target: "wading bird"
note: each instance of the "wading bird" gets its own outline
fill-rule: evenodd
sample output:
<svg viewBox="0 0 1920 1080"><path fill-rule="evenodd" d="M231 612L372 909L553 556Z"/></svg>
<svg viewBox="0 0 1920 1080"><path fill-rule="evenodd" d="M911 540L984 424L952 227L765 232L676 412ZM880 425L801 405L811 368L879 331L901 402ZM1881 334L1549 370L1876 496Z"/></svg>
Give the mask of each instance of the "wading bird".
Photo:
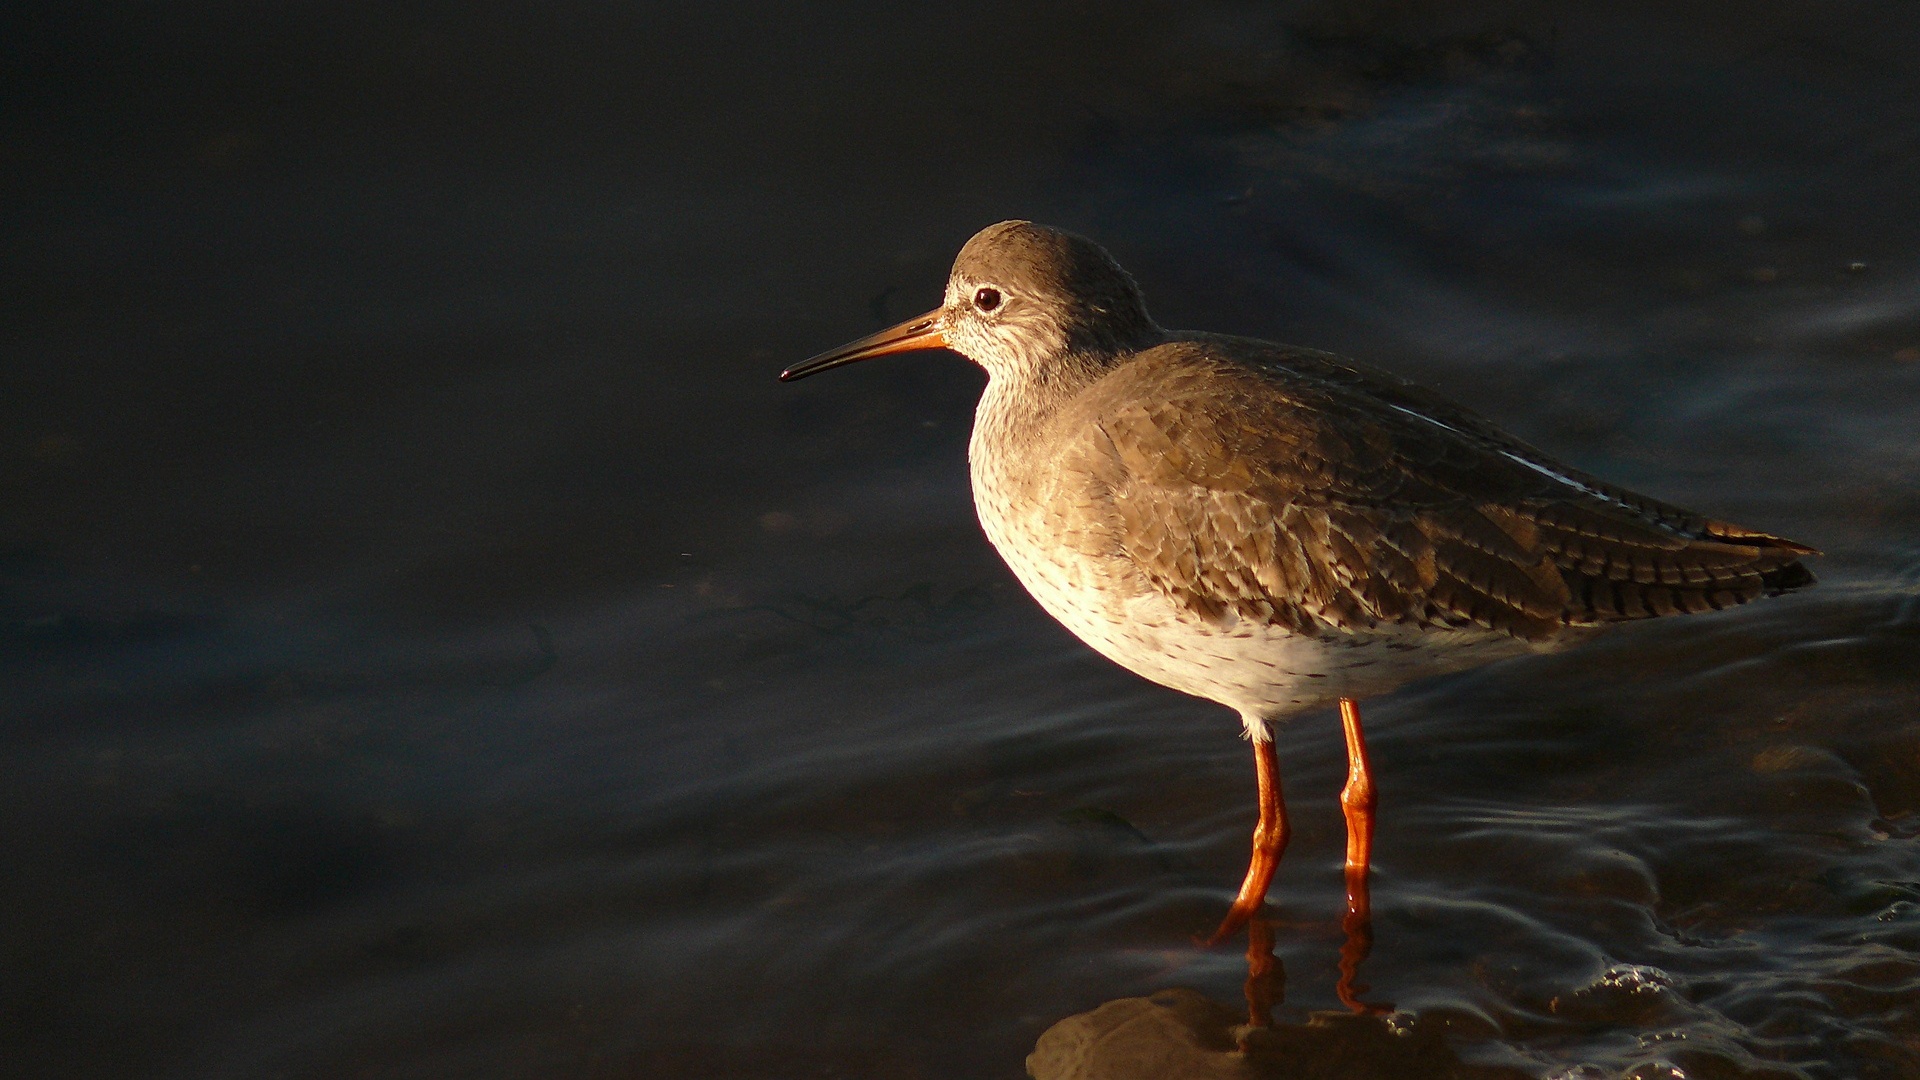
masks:
<svg viewBox="0 0 1920 1080"><path fill-rule="evenodd" d="M940 308L788 368L784 381L890 353L947 347L980 365L988 374L968 449L974 500L983 531L1039 604L1098 652L1147 679L1236 709L1253 748L1261 811L1242 888L1211 940L1221 942L1259 910L1289 835L1270 724L1286 715L1338 702L1351 766L1344 791L1350 914L1364 915L1375 800L1357 702L1413 679L1573 644L1611 623L1724 608L1814 582L1799 560L1815 549L1641 496L1564 465L1434 392L1333 354L1225 335L1164 330L1149 317L1136 282L1092 240L1028 222L1008 220L980 231L959 251Z"/></svg>

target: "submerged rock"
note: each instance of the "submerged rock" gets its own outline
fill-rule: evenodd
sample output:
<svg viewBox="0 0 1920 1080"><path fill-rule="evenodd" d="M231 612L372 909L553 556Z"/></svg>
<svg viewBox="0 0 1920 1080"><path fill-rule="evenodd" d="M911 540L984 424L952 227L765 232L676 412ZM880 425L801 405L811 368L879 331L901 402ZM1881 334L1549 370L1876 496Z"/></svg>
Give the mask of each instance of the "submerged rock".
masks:
<svg viewBox="0 0 1920 1080"><path fill-rule="evenodd" d="M1161 990L1147 997L1119 999L1062 1020L1043 1033L1025 1064L1033 1080L1307 1080L1313 1078L1419 1080L1522 1080L1529 1075L1517 1070L1463 1063L1437 1032L1418 1024L1394 1029L1379 1018L1337 1013L1315 1013L1306 1024L1256 1028L1245 1025L1245 1014L1220 1004L1189 988Z"/></svg>

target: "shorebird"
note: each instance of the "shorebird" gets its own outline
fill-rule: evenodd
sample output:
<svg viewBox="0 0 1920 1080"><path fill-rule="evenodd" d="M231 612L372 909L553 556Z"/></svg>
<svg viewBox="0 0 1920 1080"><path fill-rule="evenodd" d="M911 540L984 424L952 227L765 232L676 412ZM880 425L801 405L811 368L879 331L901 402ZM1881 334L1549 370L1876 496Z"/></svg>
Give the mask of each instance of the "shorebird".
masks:
<svg viewBox="0 0 1920 1080"><path fill-rule="evenodd" d="M1814 582L1799 559L1815 549L1633 493L1563 464L1437 393L1338 355L1241 337L1165 330L1151 319L1136 281L1091 239L1029 222L1008 220L981 230L959 252L938 308L782 371L789 381L868 358L911 350L951 348L988 372L968 448L974 503L985 534L1040 605L1096 651L1149 680L1235 709L1254 751L1260 812L1244 883L1210 942L1226 939L1260 909L1289 835L1271 726L1288 715L1338 702L1350 764L1341 799L1347 823L1349 914L1364 917L1375 803L1358 702L1410 680L1573 644L1612 623L1725 608Z"/></svg>

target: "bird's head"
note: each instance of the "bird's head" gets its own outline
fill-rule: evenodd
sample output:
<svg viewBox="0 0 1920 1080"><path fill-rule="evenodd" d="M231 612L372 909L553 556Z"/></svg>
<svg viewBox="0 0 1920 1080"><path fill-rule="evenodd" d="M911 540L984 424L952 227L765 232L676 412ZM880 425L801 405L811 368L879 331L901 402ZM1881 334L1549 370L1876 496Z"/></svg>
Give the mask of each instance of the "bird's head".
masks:
<svg viewBox="0 0 1920 1080"><path fill-rule="evenodd" d="M1075 360L1094 362L1157 340L1163 332L1150 319L1136 283L1100 246L1078 235L1023 221L1006 221L984 228L967 242L956 258L941 307L791 367L780 375L787 382L842 365L890 353L947 347L982 365L994 379L1023 380L1044 377L1050 367Z"/></svg>

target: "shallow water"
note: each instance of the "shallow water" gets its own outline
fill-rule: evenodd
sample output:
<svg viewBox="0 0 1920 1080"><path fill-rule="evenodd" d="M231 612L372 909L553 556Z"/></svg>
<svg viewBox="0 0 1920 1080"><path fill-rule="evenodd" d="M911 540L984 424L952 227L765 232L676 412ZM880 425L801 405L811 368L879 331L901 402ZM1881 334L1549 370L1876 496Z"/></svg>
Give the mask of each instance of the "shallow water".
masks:
<svg viewBox="0 0 1920 1080"><path fill-rule="evenodd" d="M1910 5L1322 8L1228 4L1134 10L741 5L673 15L607 6L95 10L9 16L0 385L0 848L0 1047L17 1076L1017 1076L1043 1030L1109 1001L1185 985L1239 1010L1244 956L1190 945L1221 913L1244 865L1253 777L1231 713L1140 682L1083 649L1025 598L973 525L962 458L978 374L953 357L904 358L781 387L780 366L933 304L954 248L983 223L1023 215L1096 235L1139 277L1161 322L1273 337L1362 356L1443 389L1568 461L1654 495L1823 547L1817 589L1732 612L1628 627L1582 649L1417 685L1366 705L1380 798L1367 994L1469 1061L1546 1077L1920 1077L1920 218L1920 91ZM1289 1025L1339 1006L1343 753L1332 714L1307 714L1278 736L1296 834L1270 903Z"/></svg>

